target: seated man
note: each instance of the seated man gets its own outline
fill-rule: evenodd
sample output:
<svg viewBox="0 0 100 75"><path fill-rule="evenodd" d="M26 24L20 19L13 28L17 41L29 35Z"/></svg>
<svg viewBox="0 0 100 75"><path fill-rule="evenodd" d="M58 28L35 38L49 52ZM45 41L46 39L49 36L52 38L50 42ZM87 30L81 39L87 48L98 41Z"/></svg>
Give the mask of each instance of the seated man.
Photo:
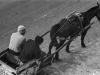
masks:
<svg viewBox="0 0 100 75"><path fill-rule="evenodd" d="M25 41L26 41L26 37L24 36L26 32L26 30L24 26L23 25L19 25L21 26L18 26L17 32L12 34L10 40L9 46L9 50L7 54L7 58L8 62L10 62L14 64L19 65L19 60L18 55L19 57L20 53L23 48Z"/></svg>
<svg viewBox="0 0 100 75"><path fill-rule="evenodd" d="M40 45L42 44L43 40L43 38L38 36L35 38L35 41L31 39L28 39L25 44L22 51L21 50L20 56L20 60L24 63L30 60L35 59L39 59L41 55L41 50L39 46Z"/></svg>

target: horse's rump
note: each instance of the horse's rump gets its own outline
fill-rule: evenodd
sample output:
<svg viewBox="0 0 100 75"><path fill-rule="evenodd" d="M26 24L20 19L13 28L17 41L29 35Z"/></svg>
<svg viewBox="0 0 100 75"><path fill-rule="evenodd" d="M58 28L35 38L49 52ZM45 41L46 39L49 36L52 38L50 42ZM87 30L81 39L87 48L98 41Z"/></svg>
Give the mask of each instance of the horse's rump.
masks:
<svg viewBox="0 0 100 75"><path fill-rule="evenodd" d="M54 39L52 38L56 36L57 34L58 36L58 31L60 27L59 28L60 25L58 24L60 23L56 24L53 26L52 27L50 31L50 38Z"/></svg>

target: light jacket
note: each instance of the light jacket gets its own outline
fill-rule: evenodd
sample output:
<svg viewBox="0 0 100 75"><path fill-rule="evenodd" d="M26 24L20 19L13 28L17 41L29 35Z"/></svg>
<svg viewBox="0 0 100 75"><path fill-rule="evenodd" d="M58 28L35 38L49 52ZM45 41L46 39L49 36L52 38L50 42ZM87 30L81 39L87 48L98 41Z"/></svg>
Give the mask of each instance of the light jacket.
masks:
<svg viewBox="0 0 100 75"><path fill-rule="evenodd" d="M25 36L20 34L21 33L15 32L17 33L13 33L11 36L9 45L9 49L10 49L17 53L21 52L22 49L26 40Z"/></svg>

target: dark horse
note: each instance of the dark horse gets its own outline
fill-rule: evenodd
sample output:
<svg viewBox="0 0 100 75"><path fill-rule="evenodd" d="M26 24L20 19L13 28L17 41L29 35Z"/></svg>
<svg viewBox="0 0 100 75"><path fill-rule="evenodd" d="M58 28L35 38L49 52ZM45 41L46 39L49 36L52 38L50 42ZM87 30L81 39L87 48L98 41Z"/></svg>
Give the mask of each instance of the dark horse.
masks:
<svg viewBox="0 0 100 75"><path fill-rule="evenodd" d="M81 46L85 48L86 46L84 42L84 39L87 32L90 28L92 26L90 26L86 29L84 30L85 27L89 25L91 20L92 20L92 18L96 16L99 21L100 19L100 5L97 1L97 6L95 6L85 12L83 12L79 14L78 15L74 14L67 18L62 19L59 23L56 24L51 28L50 33L51 43L49 45L49 50L48 54L51 54L51 50L54 45L56 48L56 50L63 45L66 40L66 39L61 40L60 38L59 42L58 44L57 37L62 38L66 38L70 37L70 39L74 37L79 30L81 31L82 29L81 38ZM69 48L69 46L72 41L68 43L66 47L66 52L70 53ZM57 61L59 59L59 55L60 54L56 53L55 58Z"/></svg>

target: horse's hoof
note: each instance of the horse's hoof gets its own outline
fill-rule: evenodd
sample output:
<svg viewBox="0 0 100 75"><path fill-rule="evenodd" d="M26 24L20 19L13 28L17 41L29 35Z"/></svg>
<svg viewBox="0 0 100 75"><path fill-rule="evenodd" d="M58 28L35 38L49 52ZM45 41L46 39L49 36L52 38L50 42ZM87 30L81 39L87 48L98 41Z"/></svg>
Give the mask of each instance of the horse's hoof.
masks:
<svg viewBox="0 0 100 75"><path fill-rule="evenodd" d="M86 48L86 46L83 46L83 48Z"/></svg>
<svg viewBox="0 0 100 75"><path fill-rule="evenodd" d="M82 45L83 48L86 48L86 45Z"/></svg>
<svg viewBox="0 0 100 75"><path fill-rule="evenodd" d="M55 60L59 60L59 56L56 55L55 58Z"/></svg>
<svg viewBox="0 0 100 75"><path fill-rule="evenodd" d="M67 53L71 53L71 51L66 51Z"/></svg>
<svg viewBox="0 0 100 75"><path fill-rule="evenodd" d="M67 49L66 52L68 53L72 53Z"/></svg>
<svg viewBox="0 0 100 75"><path fill-rule="evenodd" d="M81 44L82 47L85 48L86 48L86 45L85 44Z"/></svg>

